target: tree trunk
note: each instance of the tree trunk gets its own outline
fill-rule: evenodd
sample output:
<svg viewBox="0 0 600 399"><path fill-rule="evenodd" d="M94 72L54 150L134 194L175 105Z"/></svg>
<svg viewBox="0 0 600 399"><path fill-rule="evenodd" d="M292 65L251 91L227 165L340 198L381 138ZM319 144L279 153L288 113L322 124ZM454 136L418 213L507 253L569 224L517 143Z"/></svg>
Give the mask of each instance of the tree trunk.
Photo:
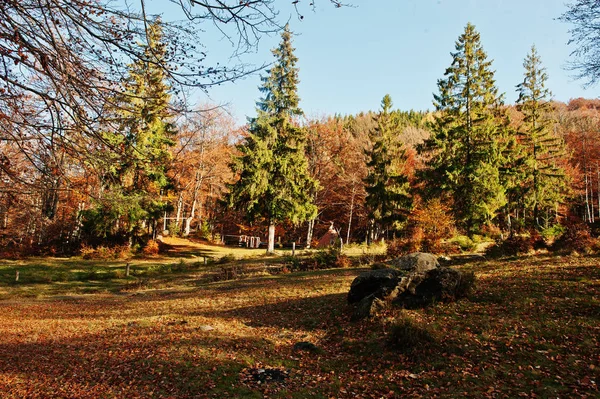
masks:
<svg viewBox="0 0 600 399"><path fill-rule="evenodd" d="M181 218L183 203L183 195L182 191L179 195L177 203L176 220L175 227L176 225L177 232L178 234L181 230Z"/></svg>
<svg viewBox="0 0 600 399"><path fill-rule="evenodd" d="M193 220L195 216L196 207L197 203L196 195L194 195L194 197L190 213L190 216L186 218L184 236L189 236L191 228L191 223Z"/></svg>
<svg viewBox="0 0 600 399"><path fill-rule="evenodd" d="M353 186L351 200L349 215L347 232L346 243L347 245L350 241L350 238L352 221L353 213L354 203L356 188L357 187Z"/></svg>
<svg viewBox="0 0 600 399"><path fill-rule="evenodd" d="M196 211L198 204L199 191L203 184L204 176L203 172L197 171L195 178L196 180L193 193L192 205L190 215L186 220L186 225L184 235L187 236L190 234L190 227L191 223L195 217Z"/></svg>
<svg viewBox="0 0 600 399"><path fill-rule="evenodd" d="M591 213L590 211L591 217L591 222L594 223L595 221L594 199L593 183L593 179L591 175L590 177L590 205Z"/></svg>
<svg viewBox="0 0 600 399"><path fill-rule="evenodd" d="M306 240L306 249L311 248L311 244L313 237L315 221L315 219L311 219L308 223L307 237Z"/></svg>
<svg viewBox="0 0 600 399"><path fill-rule="evenodd" d="M275 237L275 223L271 221L269 224L268 231L268 244L267 253L274 253Z"/></svg>
<svg viewBox="0 0 600 399"><path fill-rule="evenodd" d="M586 220L588 223L592 223L592 219L590 209L589 192L589 188L588 177L587 168L585 168L584 171L585 192Z"/></svg>
<svg viewBox="0 0 600 399"><path fill-rule="evenodd" d="M369 223L369 227L367 233L367 245L371 245L375 239L375 224L374 220L370 220Z"/></svg>
<svg viewBox="0 0 600 399"><path fill-rule="evenodd" d="M8 225L8 216L9 214L8 207L3 211L2 216L2 227L3 229L7 229Z"/></svg>
<svg viewBox="0 0 600 399"><path fill-rule="evenodd" d="M598 203L598 217L600 220L600 168L598 162L597 165L597 185Z"/></svg>

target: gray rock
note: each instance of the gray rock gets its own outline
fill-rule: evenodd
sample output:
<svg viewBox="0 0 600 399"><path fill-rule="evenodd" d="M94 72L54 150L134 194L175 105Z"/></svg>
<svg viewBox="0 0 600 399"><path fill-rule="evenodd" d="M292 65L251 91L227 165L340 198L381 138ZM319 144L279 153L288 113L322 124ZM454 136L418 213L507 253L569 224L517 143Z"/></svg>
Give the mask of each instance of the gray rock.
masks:
<svg viewBox="0 0 600 399"><path fill-rule="evenodd" d="M356 321L375 316L378 312L382 310L387 306L386 302L378 298L373 295L369 295L361 300L355 307L351 320Z"/></svg>
<svg viewBox="0 0 600 399"><path fill-rule="evenodd" d="M470 290L474 283L474 275L471 273L466 273L447 267L441 267L430 271L423 275L418 282L415 280L410 283L414 286L408 288L397 296L394 300L394 304L407 308L425 307L437 302L450 302L464 297Z"/></svg>
<svg viewBox="0 0 600 399"><path fill-rule="evenodd" d="M439 263L437 259L434 255L427 253L416 252L388 261L387 264L394 268L410 273L424 273L439 267Z"/></svg>
<svg viewBox="0 0 600 399"><path fill-rule="evenodd" d="M390 296L398 285L399 281L402 276L400 271L392 269L381 269L379 270L373 270L365 272L356 277L352 283L347 299L350 304L356 303L360 301L364 298L373 295L378 298L384 299Z"/></svg>
<svg viewBox="0 0 600 399"><path fill-rule="evenodd" d="M439 301L451 301L464 297L474 284L474 275L470 273L464 273L448 267L440 267L435 256L425 253L415 253L392 260L386 264L396 267L392 269L386 269L372 270L361 274L352 282L348 297L348 304L354 304L354 311L351 318L354 321L375 316L379 312L391 303L407 308L423 307Z"/></svg>

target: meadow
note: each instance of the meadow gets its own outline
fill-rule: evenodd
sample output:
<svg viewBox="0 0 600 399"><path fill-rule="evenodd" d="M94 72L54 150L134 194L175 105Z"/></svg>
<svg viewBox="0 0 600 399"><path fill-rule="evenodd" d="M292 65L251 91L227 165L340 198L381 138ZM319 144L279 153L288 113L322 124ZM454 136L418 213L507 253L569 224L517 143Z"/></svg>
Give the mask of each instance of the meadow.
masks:
<svg viewBox="0 0 600 399"><path fill-rule="evenodd" d="M474 397L504 398L525 397L597 397L600 360L600 270L597 257L567 256L535 256L489 261L484 259L454 266L477 274L477 288L464 300L417 310L388 309L369 321L350 322L351 309L345 302L351 281L368 266L249 276L234 280L218 281L213 278L215 269L229 266L216 260L204 265L201 249L226 256L222 247L206 248L179 245L176 252L158 259L128 260L133 271L129 277L108 272L123 271L124 261L96 261L77 259L32 259L0 262L0 390L3 398L310 398ZM429 339L410 347L395 347L398 321L407 320L415 331L427 331ZM224 262L280 262L287 254L266 258L260 252L237 249L238 261L227 257ZM310 350L297 349L300 342L312 343ZM19 282L13 281L16 268L21 270ZM272 380L260 378L270 373Z"/></svg>

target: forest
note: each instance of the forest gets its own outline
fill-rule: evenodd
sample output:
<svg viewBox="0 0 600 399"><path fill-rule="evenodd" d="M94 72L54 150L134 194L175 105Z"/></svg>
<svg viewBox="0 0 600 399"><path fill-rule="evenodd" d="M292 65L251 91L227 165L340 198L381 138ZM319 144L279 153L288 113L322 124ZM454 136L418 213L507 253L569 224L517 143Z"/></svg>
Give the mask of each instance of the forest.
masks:
<svg viewBox="0 0 600 399"><path fill-rule="evenodd" d="M446 53L429 109L399 109L390 94L381 92L381 102L359 112L313 116L305 112L299 90L303 61L294 45L295 32L280 14L280 1L171 0L182 20L152 14L161 0L138 0L129 5L103 0L5 0L0 2L0 334L0 396L8 398L198 398L221 397L325 398L462 397L593 397L598 394L600 206L600 98L554 99L543 54L534 44L526 54L515 54L522 62L522 74L511 94L499 91L494 60L486 51L486 39L468 19ZM600 4L593 0L573 0L557 18L569 28L572 51L568 66L577 83L592 88L600 79ZM195 91L204 93L255 74L261 75L253 114L241 125L225 104L193 101ZM233 61L254 50L267 35L279 40L262 66L213 62L206 36L212 30L234 47ZM418 306L397 305L396 295L417 295L433 271L445 277L459 276L451 294L429 298ZM359 318L351 293L365 276L379 277L392 274L395 286L382 288L385 298L371 292L367 316ZM298 22L313 17L320 7L357 7L337 0L288 0ZM436 267L411 276L395 261L426 252Z"/></svg>
<svg viewBox="0 0 600 399"><path fill-rule="evenodd" d="M523 80L515 83L519 101L506 105L494 82L494 70L476 28L469 23L458 39L448 68L439 81L432 111L395 110L390 95L384 95L379 109L352 115L331 115L312 120L303 114L297 92L301 61L295 58L291 32L285 27L280 46L273 50L274 65L264 73L255 115L243 126L237 126L225 109L205 103L188 111L178 97L172 63L178 59L160 18L149 21L145 37L136 39L134 50L140 58L124 65L123 78L103 94L98 115L90 115L78 98L59 100L52 91L38 99L7 80L3 101L2 187L0 191L1 247L5 256L30 255L73 255L85 248L126 246L138 252L159 236L193 236L219 243L227 235L251 235L268 242L271 253L275 242L309 247L333 225L343 243L389 241L408 249L442 252L455 250L446 242L456 236L483 236L496 240L533 235L553 241L570 229L590 233L600 215L599 100L578 98L565 103L553 101L542 59L534 47L523 58ZM21 47L3 57L17 57L13 65L38 68L38 62ZM432 231L432 219L445 227ZM93 100L83 92L80 99Z"/></svg>

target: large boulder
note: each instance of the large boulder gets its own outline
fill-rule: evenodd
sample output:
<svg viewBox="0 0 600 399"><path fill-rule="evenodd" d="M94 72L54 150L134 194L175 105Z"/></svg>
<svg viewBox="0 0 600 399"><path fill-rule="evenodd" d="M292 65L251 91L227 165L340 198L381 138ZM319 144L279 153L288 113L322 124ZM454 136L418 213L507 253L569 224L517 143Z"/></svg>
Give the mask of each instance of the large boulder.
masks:
<svg viewBox="0 0 600 399"><path fill-rule="evenodd" d="M382 299L386 299L393 291L397 287L402 274L400 271L393 269L381 269L379 270L373 270L365 272L356 277L352 283L348 295L348 303L353 304L359 302L364 298L373 295L377 298Z"/></svg>
<svg viewBox="0 0 600 399"><path fill-rule="evenodd" d="M393 260L387 263L394 268L367 271L361 274L352 282L348 297L348 304L354 304L353 320L358 320L376 315L381 310L391 303L407 308L427 306L435 302L456 300L466 295L474 283L474 274L465 274L457 270L446 267L440 267L435 255L424 253L414 253Z"/></svg>
<svg viewBox="0 0 600 399"><path fill-rule="evenodd" d="M474 284L474 275L471 273L466 273L447 267L442 267L428 271L418 284L414 285L414 288L405 290L397 295L394 300L394 304L407 308L412 308L425 307L437 302L451 302L466 296Z"/></svg>
<svg viewBox="0 0 600 399"><path fill-rule="evenodd" d="M416 252L388 261L387 264L392 267L409 273L424 273L434 269L440 266L438 260L433 254L427 253Z"/></svg>
<svg viewBox="0 0 600 399"><path fill-rule="evenodd" d="M377 297L373 294L372 294L360 300L355 306L353 313L351 317L351 321L356 321L375 316L379 311L385 309L387 306L387 302Z"/></svg>

